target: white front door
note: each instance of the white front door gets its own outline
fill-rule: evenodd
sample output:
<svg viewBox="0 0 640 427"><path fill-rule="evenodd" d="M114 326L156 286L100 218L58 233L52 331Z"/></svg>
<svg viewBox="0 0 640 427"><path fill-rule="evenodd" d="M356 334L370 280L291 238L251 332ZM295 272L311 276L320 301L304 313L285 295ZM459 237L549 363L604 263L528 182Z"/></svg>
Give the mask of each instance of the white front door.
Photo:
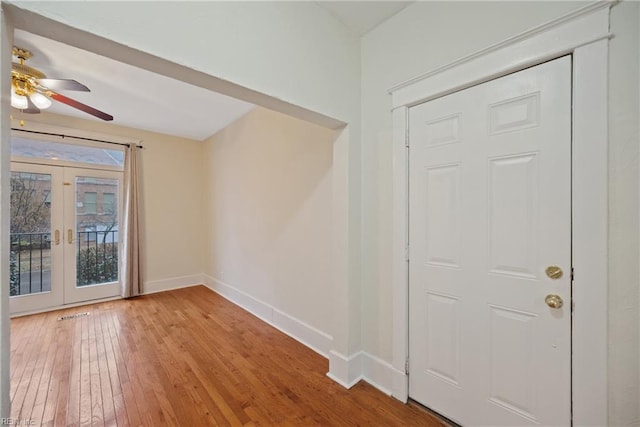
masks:
<svg viewBox="0 0 640 427"><path fill-rule="evenodd" d="M11 175L10 240L10 310L12 314L40 310L61 305L115 296L120 292L118 264L121 196L121 182L122 172L13 162Z"/></svg>
<svg viewBox="0 0 640 427"><path fill-rule="evenodd" d="M410 145L409 212L410 265L409 270L410 353L409 397L463 425L570 425L571 415L571 92L571 57L565 57L412 107L409 116Z"/></svg>

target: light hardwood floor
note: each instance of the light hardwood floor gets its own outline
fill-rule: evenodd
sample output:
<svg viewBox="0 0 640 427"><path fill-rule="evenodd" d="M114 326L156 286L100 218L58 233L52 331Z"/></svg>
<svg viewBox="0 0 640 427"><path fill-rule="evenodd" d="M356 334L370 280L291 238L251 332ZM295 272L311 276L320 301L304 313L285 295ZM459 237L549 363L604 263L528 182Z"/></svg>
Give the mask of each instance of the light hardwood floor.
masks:
<svg viewBox="0 0 640 427"><path fill-rule="evenodd" d="M12 418L23 421L31 419L32 425L57 426L120 426L311 425L441 426L440 422L415 405L404 405L362 382L348 391L327 378L328 361L311 350L244 311L203 286L197 286L168 292L17 318L11 321L11 384ZM89 311L89 316L58 321L58 317Z"/></svg>

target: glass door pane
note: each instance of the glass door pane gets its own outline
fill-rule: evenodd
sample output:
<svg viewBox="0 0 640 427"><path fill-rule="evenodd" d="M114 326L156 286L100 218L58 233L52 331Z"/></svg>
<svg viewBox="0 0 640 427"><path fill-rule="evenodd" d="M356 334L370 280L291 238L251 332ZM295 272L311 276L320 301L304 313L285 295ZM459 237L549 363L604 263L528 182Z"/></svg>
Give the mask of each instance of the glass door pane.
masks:
<svg viewBox="0 0 640 427"><path fill-rule="evenodd" d="M60 224L62 209L61 192L54 183L60 184L59 172L55 168L39 165L12 164L12 170L10 178L10 266L9 289L11 313L36 310L60 304L62 296L60 281L62 271L59 265L54 262L61 259L60 243L61 239ZM53 222L58 223L57 229Z"/></svg>
<svg viewBox="0 0 640 427"><path fill-rule="evenodd" d="M116 199L115 195L119 193L119 182L115 179L78 176L75 181L76 195L76 270L76 286L83 286L114 282L118 280L118 220Z"/></svg>
<svg viewBox="0 0 640 427"><path fill-rule="evenodd" d="M11 172L10 184L10 296L23 295L42 292L51 291L51 215L50 211L51 181L51 174L23 172Z"/></svg>
<svg viewBox="0 0 640 427"><path fill-rule="evenodd" d="M67 268L65 272L65 303L82 301L119 295L119 237L120 223L121 173L117 172L69 168L65 170L65 180L68 198L73 202L69 204L65 213L67 238L65 253Z"/></svg>

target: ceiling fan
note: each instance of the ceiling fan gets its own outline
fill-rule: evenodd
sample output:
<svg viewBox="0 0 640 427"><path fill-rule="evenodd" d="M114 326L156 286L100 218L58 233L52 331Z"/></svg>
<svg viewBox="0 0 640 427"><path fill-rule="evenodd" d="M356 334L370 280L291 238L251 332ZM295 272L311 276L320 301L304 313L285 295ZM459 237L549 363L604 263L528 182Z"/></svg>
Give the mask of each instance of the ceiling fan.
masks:
<svg viewBox="0 0 640 427"><path fill-rule="evenodd" d="M19 62L12 62L11 105L27 114L33 114L40 113L41 109L49 108L52 104L51 99L65 104L106 121L112 121L114 117L97 109L60 94L56 91L65 90L71 90L89 92L89 88L73 79L54 79L48 78L39 70L24 64L33 54L28 50L14 46L13 55L18 58Z"/></svg>

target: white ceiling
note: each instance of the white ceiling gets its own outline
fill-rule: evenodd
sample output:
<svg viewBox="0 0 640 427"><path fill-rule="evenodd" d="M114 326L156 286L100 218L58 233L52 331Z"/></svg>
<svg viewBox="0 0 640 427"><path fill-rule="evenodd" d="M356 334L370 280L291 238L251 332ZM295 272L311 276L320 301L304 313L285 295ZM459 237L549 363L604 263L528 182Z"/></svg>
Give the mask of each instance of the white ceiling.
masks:
<svg viewBox="0 0 640 427"><path fill-rule="evenodd" d="M33 56L26 64L43 71L49 78L63 78L74 79L90 88L92 92L62 91L63 95L70 97L114 116L114 124L198 140L203 140L214 134L251 110L253 105L227 96L123 63L43 37L20 30L15 30L14 45L31 50ZM357 34L362 35L409 5L411 1L316 1L318 5L327 10L345 25ZM54 101L49 112L92 120L101 120L66 105Z"/></svg>

